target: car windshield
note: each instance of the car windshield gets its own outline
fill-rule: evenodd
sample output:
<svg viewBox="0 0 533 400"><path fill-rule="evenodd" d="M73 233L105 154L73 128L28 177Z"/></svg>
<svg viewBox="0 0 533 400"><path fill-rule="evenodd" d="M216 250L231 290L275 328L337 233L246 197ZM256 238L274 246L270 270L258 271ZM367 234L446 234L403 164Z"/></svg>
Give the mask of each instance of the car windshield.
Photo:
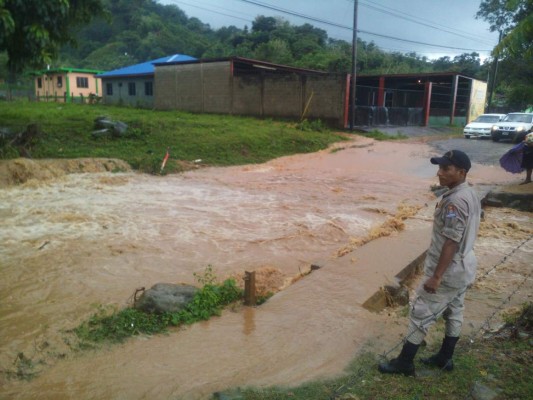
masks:
<svg viewBox="0 0 533 400"><path fill-rule="evenodd" d="M530 114L508 114L504 119L504 121L509 122L518 122L531 123L533 120L533 114L529 115Z"/></svg>
<svg viewBox="0 0 533 400"><path fill-rule="evenodd" d="M500 119L500 117L498 116L484 115L482 115L472 122L489 123L498 122Z"/></svg>

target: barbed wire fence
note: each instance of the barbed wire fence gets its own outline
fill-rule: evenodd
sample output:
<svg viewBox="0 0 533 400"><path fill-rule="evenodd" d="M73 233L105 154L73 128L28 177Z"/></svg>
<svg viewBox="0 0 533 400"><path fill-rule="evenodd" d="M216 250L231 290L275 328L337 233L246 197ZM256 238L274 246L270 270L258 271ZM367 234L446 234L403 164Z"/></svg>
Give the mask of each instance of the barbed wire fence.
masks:
<svg viewBox="0 0 533 400"><path fill-rule="evenodd" d="M511 299L518 293L525 284L533 275L533 271L530 271L508 296L506 296L494 310L483 322L478 329L474 330L468 337L468 345L472 345L477 336L488 327L490 330L490 322L503 308L506 304L510 303ZM334 400L346 393L349 388L355 386L371 368L376 368L373 364L372 366L361 366L352 376L349 381L335 390L330 397L330 400ZM498 267L507 262L516 252L533 239L532 234L511 251L503 257L495 264L475 280L479 281L482 280ZM438 311L420 323L421 326L436 321L453 301L454 301L467 291L468 287L456 295L453 299ZM387 359L388 355L396 350L406 342L415 331L413 331L388 350L379 355L381 359Z"/></svg>

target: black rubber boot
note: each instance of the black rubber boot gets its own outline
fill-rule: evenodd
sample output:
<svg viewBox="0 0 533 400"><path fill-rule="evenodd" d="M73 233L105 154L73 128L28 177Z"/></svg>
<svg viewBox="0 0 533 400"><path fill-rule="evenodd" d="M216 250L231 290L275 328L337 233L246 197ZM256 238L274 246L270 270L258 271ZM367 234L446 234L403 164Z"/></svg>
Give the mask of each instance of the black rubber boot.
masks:
<svg viewBox="0 0 533 400"><path fill-rule="evenodd" d="M418 350L419 346L412 343L406 340L401 352L397 358L393 359L388 362L383 362L379 364L378 369L381 373L400 374L407 376L415 376L415 368L413 360Z"/></svg>
<svg viewBox="0 0 533 400"><path fill-rule="evenodd" d="M424 364L430 366L437 367L445 371L452 371L454 367L452 358L456 344L460 337L454 337L446 336L443 340L441 348L438 353L431 356L427 358L422 358L420 361Z"/></svg>

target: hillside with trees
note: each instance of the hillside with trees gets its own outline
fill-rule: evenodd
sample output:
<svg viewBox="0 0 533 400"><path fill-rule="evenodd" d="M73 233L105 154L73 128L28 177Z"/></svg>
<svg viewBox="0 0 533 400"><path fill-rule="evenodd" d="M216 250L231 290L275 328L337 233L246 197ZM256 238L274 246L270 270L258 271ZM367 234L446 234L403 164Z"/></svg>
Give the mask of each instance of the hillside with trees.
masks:
<svg viewBox="0 0 533 400"><path fill-rule="evenodd" d="M186 54L199 58L225 57L234 55L294 66L344 73L351 70L351 42L329 38L327 32L310 24L294 25L282 18L258 16L249 27L242 29L230 25L216 30L194 17L190 18L176 5L163 5L153 0L103 0L108 13L76 32L77 47L69 46L62 49L59 64L70 66L108 70L176 53ZM445 71L456 71L483 79L487 77L487 66L481 64L478 53L465 54L454 58L445 57L432 61L415 53L406 54L384 52L373 42L358 41L358 72L363 74Z"/></svg>
<svg viewBox="0 0 533 400"><path fill-rule="evenodd" d="M339 73L350 73L352 43L328 37L327 31L309 24L295 25L282 18L257 16L249 27L226 26L215 30L195 17L188 17L177 5L163 5L154 0L69 0L71 12L76 11L78 17L59 31L58 40L46 47L38 48L29 59L15 59L17 71L44 68L48 63L53 67L71 67L110 70L177 53L185 54L200 58L239 56L288 65ZM533 102L532 69L530 40L533 10L530 0L487 0L481 2L478 17L488 21L492 30L500 30L504 38L496 50L499 58L495 91L495 102L498 106L522 109ZM447 56L431 60L414 52L404 53L383 51L375 43L358 40L357 74L436 72L457 72L486 81L493 74L491 60L481 63L478 52L465 53L452 58ZM25 36L15 32L17 17L26 22L18 3L23 3L29 7L41 0L0 0L0 79L8 81L9 65L15 65L7 54L17 54L19 47L15 41ZM37 21L43 21L43 33L29 35L23 42L27 46L34 41L41 43L47 29L51 32L69 16L66 10L60 15L51 8L36 7L44 13ZM86 4L99 11L88 19ZM55 0L49 4L58 4L64 8L65 2ZM9 19L10 6L16 23Z"/></svg>

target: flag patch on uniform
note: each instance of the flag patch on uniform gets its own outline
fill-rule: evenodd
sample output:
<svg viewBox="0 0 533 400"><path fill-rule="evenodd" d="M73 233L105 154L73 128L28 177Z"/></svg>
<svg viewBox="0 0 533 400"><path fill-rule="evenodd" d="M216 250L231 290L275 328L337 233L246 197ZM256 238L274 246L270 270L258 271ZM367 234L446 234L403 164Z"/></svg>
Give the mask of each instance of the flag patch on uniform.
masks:
<svg viewBox="0 0 533 400"><path fill-rule="evenodd" d="M446 218L455 218L457 215L456 211L457 211L454 205L448 205L447 208L446 214Z"/></svg>

